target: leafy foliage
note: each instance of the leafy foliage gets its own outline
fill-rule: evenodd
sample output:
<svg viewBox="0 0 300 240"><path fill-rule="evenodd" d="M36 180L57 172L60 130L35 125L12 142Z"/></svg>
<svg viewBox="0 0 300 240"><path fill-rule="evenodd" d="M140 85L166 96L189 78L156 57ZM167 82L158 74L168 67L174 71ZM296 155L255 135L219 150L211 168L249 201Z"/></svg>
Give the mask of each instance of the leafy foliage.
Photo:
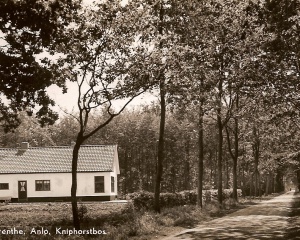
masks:
<svg viewBox="0 0 300 240"><path fill-rule="evenodd" d="M56 43L59 36L64 27L70 20L70 15L77 9L78 5L76 1L72 2L68 1L56 1L46 2L38 0L22 1L5 0L0 3L1 12L0 15L0 76L1 80L0 85L0 93L7 98L8 104L1 103L1 120L4 121L7 128L14 127L19 123L16 121L17 111L24 110L31 112L35 105L41 106L36 115L42 125L47 124L53 124L59 116L48 107L54 104L45 91L47 87L54 83L62 86L65 81L59 82L55 81L50 65L50 60L45 57L40 62L36 56L46 51L52 53L53 47Z"/></svg>
<svg viewBox="0 0 300 240"><path fill-rule="evenodd" d="M76 139L78 148L82 143L95 144L118 144L121 173L119 190L123 194L139 191L150 191L154 190L156 173L160 169L159 183L161 192L170 192L160 199L163 205L177 204L188 201L175 194L184 190L193 191L197 186L199 152L202 145L203 179L204 199L212 199L218 187L220 197L227 198L222 191L223 186L243 189L243 194L254 195L254 186L267 193L283 190L283 175L299 170L299 62L299 1L241 1L233 0L211 1L190 1L180 4L175 1L149 1L133 0L121 6L119 1L103 1L78 10L77 2L63 1L46 2L33 0L24 5L25 1L1 1L0 28L3 34L0 55L0 76L3 81L0 85L0 91L8 98L11 109L1 103L0 114L9 123L14 123L16 111L25 108L30 114L35 103L42 105L41 111L36 114L46 125L40 129L30 118L20 117L21 127L12 134L2 133L4 146L11 146L23 139L30 141L32 145L65 145ZM50 127L52 117L47 105L54 104L43 90L53 82L62 86L66 79L78 83L78 111L61 118L60 122ZM146 91L154 91L160 89L160 102L125 110L131 100ZM43 52L61 53L54 66L49 58L38 62L35 56ZM120 108L113 104L124 98L129 101ZM159 131L160 113L165 117ZM150 201L150 194L145 194L143 202ZM163 159L158 168L157 159ZM12 8L19 13L12 15ZM36 81L36 73L42 81ZM29 17L38 21L31 22Z"/></svg>

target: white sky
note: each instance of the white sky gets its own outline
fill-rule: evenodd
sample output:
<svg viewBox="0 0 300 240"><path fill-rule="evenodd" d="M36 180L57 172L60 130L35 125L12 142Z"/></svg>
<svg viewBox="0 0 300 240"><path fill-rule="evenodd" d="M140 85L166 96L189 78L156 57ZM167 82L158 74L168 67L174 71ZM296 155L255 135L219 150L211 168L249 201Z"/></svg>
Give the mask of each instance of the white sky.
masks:
<svg viewBox="0 0 300 240"><path fill-rule="evenodd" d="M73 83L69 82L67 84L68 92L64 94L62 94L62 89L61 89L55 85L50 86L47 91L50 97L56 102L56 107L55 105L54 110L58 112L60 115L65 113L63 111L72 112L72 110L77 111L78 109L77 104L78 92L78 88L77 83ZM149 93L145 93L140 96L136 98L129 104L127 108L130 108L135 107L139 105L148 104L153 101L157 101L157 97L153 94ZM103 0L83 0L83 4L88 5L93 3L94 2L101 1ZM125 100L123 101L119 101L115 102L115 108L122 107L125 102ZM128 0L121 0L121 5L126 5L128 2Z"/></svg>
<svg viewBox="0 0 300 240"><path fill-rule="evenodd" d="M69 113L78 111L77 103L78 93L78 88L77 83L73 83L69 82L67 84L68 92L64 94L62 93L62 89L55 85L50 86L47 90L48 93L51 98L55 101L56 105L56 106L52 107L55 111L59 113L59 115L63 115L65 110ZM127 107L128 108L132 108L137 106L151 103L153 101L157 101L157 97L153 94L149 93L145 93L140 96L134 99ZM114 106L117 110L120 106L121 108L125 102L126 101L117 101Z"/></svg>

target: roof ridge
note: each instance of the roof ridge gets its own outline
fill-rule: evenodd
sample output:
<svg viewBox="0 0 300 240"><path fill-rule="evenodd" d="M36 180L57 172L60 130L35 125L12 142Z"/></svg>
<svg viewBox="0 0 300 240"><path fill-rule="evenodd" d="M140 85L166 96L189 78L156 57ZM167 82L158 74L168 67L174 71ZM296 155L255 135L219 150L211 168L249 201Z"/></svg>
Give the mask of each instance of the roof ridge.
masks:
<svg viewBox="0 0 300 240"><path fill-rule="evenodd" d="M66 146L44 146L30 147L27 149L37 149L54 148L72 148L72 146L68 145L64 145ZM87 145L83 145L79 146L82 148L83 147L102 147L117 146L117 144L110 144L104 145L106 144L99 145L95 145L89 144ZM12 147L6 148L4 147L5 148L0 148L0 152L2 150L23 150L19 147L14 148Z"/></svg>
<svg viewBox="0 0 300 240"><path fill-rule="evenodd" d="M71 146L65 145L67 146L47 146L41 147L43 146L37 147L29 147L29 149L33 149L44 148L72 148L72 146ZM111 145L81 145L80 148L85 147L104 147L113 146L117 146L115 145L109 144Z"/></svg>

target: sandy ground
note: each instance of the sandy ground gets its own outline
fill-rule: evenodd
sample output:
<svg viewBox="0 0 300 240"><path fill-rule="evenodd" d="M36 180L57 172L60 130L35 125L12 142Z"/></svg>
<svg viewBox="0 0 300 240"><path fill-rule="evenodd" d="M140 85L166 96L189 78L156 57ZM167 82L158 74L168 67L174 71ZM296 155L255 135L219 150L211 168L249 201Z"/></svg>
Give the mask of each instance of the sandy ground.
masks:
<svg viewBox="0 0 300 240"><path fill-rule="evenodd" d="M167 237L163 240L179 240L218 239L272 239L270 240L282 239L286 240L291 239L300 239L300 194L292 191L266 201L264 201L259 204L237 211L224 217L213 220L200 225L195 228L182 231L182 232L174 236Z"/></svg>

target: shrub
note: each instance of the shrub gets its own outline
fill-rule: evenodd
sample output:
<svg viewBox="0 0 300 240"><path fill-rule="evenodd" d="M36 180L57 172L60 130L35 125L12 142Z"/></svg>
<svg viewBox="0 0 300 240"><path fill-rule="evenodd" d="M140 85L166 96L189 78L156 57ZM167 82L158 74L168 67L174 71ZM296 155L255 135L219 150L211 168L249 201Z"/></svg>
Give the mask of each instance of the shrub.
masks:
<svg viewBox="0 0 300 240"><path fill-rule="evenodd" d="M174 226L191 227L198 223L205 218L205 217L201 209L195 206L190 205L188 206L181 206L170 208L164 208L162 211L160 218L161 225L168 226Z"/></svg>
<svg viewBox="0 0 300 240"><path fill-rule="evenodd" d="M203 194L202 199L203 197L203 202L206 204L210 202L211 202L212 198L212 192L209 190L205 190L207 191L203 191L202 196Z"/></svg>
<svg viewBox="0 0 300 240"><path fill-rule="evenodd" d="M222 205L223 205L223 208L228 210L229 209L235 208L237 206L237 202L232 198L227 198L229 199L225 199Z"/></svg>
<svg viewBox="0 0 300 240"><path fill-rule="evenodd" d="M191 205L196 204L196 202L197 196L195 192L191 191L182 191L184 192L176 193L161 193L160 196L160 204L162 208L186 205ZM127 195L127 198L132 199L133 204L136 209L141 210L146 210L153 209L154 205L154 194L149 192L143 192L145 191L141 192L138 192L130 194Z"/></svg>
<svg viewBox="0 0 300 240"><path fill-rule="evenodd" d="M207 203L211 201L219 199L218 198L218 190L214 189L210 189L212 190L204 190L203 193L203 201ZM233 189L223 189L222 195L223 199L223 200L228 199L232 197ZM241 189L237 189L237 191L238 197L242 197L242 191Z"/></svg>
<svg viewBox="0 0 300 240"><path fill-rule="evenodd" d="M154 194L149 192L143 191L139 192L137 192L130 194L127 195L127 198L132 199L133 204L136 209L140 210L144 210L153 209L154 205Z"/></svg>
<svg viewBox="0 0 300 240"><path fill-rule="evenodd" d="M220 205L217 201L214 200L204 205L204 210L210 214L208 215L214 216L219 214L221 210L221 206Z"/></svg>
<svg viewBox="0 0 300 240"><path fill-rule="evenodd" d="M195 205L197 202L197 191L183 191L178 193L160 193L160 205L162 208L179 206L188 205ZM140 210L148 210L153 209L154 205L154 194L146 191L137 192L133 193L127 195L126 198L132 200L134 208ZM216 201L217 199L218 191L214 189L209 190L203 190L203 202L206 204L212 201ZM223 189L223 199L229 199L232 195L232 189ZM238 188L238 194L239 198L242 194L242 191Z"/></svg>
<svg viewBox="0 0 300 240"><path fill-rule="evenodd" d="M83 221L86 217L87 219L87 216L88 210L86 206L81 202L79 205L78 209L78 213L80 221Z"/></svg>
<svg viewBox="0 0 300 240"><path fill-rule="evenodd" d="M126 240L136 236L147 235L158 231L159 225L157 220L157 216L152 212L146 212L142 213L130 208L123 213L125 214L130 214L129 219L128 216L123 216L122 213L120 214L109 215L110 217L116 219L118 217L118 221L111 222L108 218L103 228L107 230L108 234L101 237L101 239L105 240L109 239L120 240ZM117 215L120 215L119 218Z"/></svg>
<svg viewBox="0 0 300 240"><path fill-rule="evenodd" d="M193 205L197 203L197 192L195 191L183 191L179 193L181 194L183 199L184 199L184 204L181 205Z"/></svg>

